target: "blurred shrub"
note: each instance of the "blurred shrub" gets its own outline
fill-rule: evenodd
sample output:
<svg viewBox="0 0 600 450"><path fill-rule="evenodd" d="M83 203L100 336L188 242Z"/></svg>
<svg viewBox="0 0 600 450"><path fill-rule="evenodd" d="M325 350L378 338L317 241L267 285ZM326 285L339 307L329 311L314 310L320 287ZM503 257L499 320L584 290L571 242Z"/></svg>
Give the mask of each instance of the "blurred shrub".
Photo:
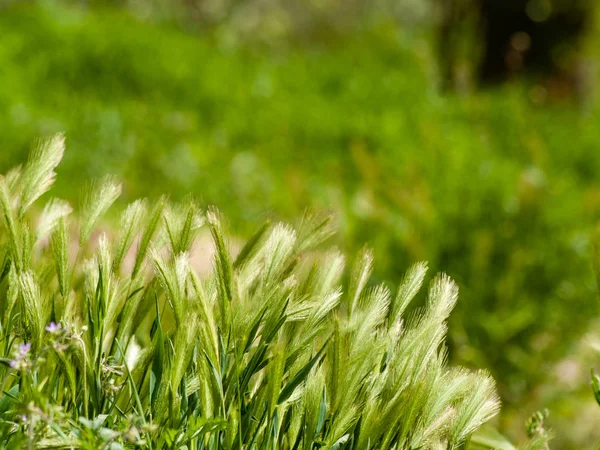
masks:
<svg viewBox="0 0 600 450"><path fill-rule="evenodd" d="M0 15L0 118L4 125L0 140L0 172L21 160L34 137L65 130L69 147L56 188L61 195L72 198L82 180L111 171L127 181L124 198L154 197L168 189L176 198L192 192L221 207L242 234L267 216L293 217L307 207L334 211L341 230L339 245L352 254L367 240L378 254L376 280L397 280L409 262L428 259L436 272L441 267L460 283L463 301L451 323L451 356L462 363L490 367L499 381L504 402L526 410L526 399L543 407L554 398L540 398L536 387L553 375L555 364L565 355L597 311L593 276L588 263L588 230L600 211L600 135L593 115L562 107L540 107L545 90L518 85L466 98L440 97L436 92L436 75L428 38L391 26L375 26L338 41L322 41L311 46L258 52L246 48L223 31L199 38L175 29L145 25L119 12L103 11L91 15L79 9L14 7Z"/></svg>
<svg viewBox="0 0 600 450"><path fill-rule="evenodd" d="M329 39L358 32L370 23L385 17L409 27L420 26L434 26L438 15L434 8L438 0L371 0L367 2L359 0L159 0L33 0L37 3L57 5L73 5L85 8L116 7L126 9L136 17L155 22L176 23L190 29L207 31L218 29L226 33L230 38L254 44L261 43L277 47L292 42L313 42L317 39ZM6 0L12 3L30 3L30 0Z"/></svg>

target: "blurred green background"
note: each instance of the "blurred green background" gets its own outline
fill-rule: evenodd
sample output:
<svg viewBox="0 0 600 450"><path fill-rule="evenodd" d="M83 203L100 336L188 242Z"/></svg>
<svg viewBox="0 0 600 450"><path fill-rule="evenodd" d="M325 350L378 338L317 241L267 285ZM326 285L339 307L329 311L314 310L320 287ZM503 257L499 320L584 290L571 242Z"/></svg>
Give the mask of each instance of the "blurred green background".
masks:
<svg viewBox="0 0 600 450"><path fill-rule="evenodd" d="M242 237L267 218L292 220L308 208L334 214L340 231L335 243L351 257L366 243L376 250L376 278L393 286L410 263L427 259L434 271L447 271L461 286L461 300L449 326L452 363L489 368L497 379L505 406L497 425L512 438L522 435L524 419L536 409L549 408L549 423L559 434L552 448L590 448L600 437L600 416L588 386L589 367L600 364L589 344L591 333L600 328L596 287L591 263L590 234L600 216L600 130L594 89L600 79L595 69L599 39L593 2L534 0L372 0L206 0L4 1L0 3L0 173L23 161L35 139L61 130L66 133L68 151L60 168L56 193L75 202L84 181L110 172L124 180L124 201L169 193L176 199L191 193L207 204L216 204L228 217L231 229Z"/></svg>

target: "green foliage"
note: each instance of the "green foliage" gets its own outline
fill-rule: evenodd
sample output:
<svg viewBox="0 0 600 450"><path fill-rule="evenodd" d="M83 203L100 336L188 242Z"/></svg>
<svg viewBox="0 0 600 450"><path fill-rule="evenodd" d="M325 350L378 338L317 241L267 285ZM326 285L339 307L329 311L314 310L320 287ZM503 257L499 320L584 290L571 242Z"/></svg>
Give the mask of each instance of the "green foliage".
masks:
<svg viewBox="0 0 600 450"><path fill-rule="evenodd" d="M342 40L319 39L309 47L269 48L269 52L245 48L226 27L199 37L172 27L144 24L120 11L28 6L7 8L0 17L0 117L5 125L0 136L0 166L3 171L21 162L33 138L65 130L70 140L55 193L72 202L87 179L114 173L123 179L124 203L141 196L157 199L166 190L182 203L176 210L195 208L184 200L190 191L203 195L201 204L218 204L231 221L234 234L245 236L266 220L292 220L308 207L332 210L341 230L336 240L345 254L357 254L367 241L378 256L373 280L400 280L409 262L428 259L434 272L445 269L461 286L462 300L449 323L450 359L470 366L491 368L505 403L520 413L570 398L559 384L543 397L532 398L555 372L555 364L572 351L573 343L597 314L596 291L589 263L589 229L600 214L600 153L596 111L583 112L569 107L539 104L541 88L518 85L462 98L442 97L436 93L436 70L428 37L394 25L368 26ZM124 229L145 229L133 272L142 272L152 241L165 233L166 202L124 218ZM56 234L56 230L72 230L59 219L52 233L53 250L61 259L63 295L73 288L68 248L72 236ZM177 233L188 225L171 221L174 239L170 245L185 249L187 237L177 242ZM22 260L30 246L6 249ZM124 250L114 248L113 266L118 267ZM15 171L5 181L7 193L18 178ZM130 245L131 235L125 234L115 247ZM362 282L348 287L352 297ZM18 210L7 222L18 221ZM392 307L403 311L401 300ZM177 271L166 263L166 273ZM0 189L0 204L7 196Z"/></svg>
<svg viewBox="0 0 600 450"><path fill-rule="evenodd" d="M314 248L331 233L327 223L306 221L298 230L283 224L262 227L236 256L231 253L219 213L211 208L205 216L215 249L213 271L202 277L192 267L189 257L205 219L192 200L177 206L162 199L149 215L144 200L127 206L116 233L99 231L96 224L120 193L119 184L108 178L87 189L81 215L70 219L71 209L65 201L49 200L36 226L29 211L34 201L50 188L65 142L59 135L38 147L52 152L34 151L22 171L0 178L3 194L0 248L4 257L0 296L7 300L0 305L0 379L4 390L0 398L0 447L5 448L48 448L251 449L463 449L476 429L498 412L499 402L492 378L484 371L473 372L446 366L445 336L447 319L457 300L458 288L445 274L433 279L426 304L416 313L403 313L423 282L426 266L419 263L409 270L394 297L385 285L369 286L373 257L368 249L361 254L349 280L349 296L342 291L343 256Z"/></svg>

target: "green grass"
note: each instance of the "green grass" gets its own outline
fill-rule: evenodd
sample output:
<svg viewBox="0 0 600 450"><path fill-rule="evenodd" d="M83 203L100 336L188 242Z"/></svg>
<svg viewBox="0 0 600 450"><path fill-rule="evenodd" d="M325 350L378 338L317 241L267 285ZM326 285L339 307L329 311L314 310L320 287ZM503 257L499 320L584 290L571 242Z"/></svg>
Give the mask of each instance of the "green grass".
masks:
<svg viewBox="0 0 600 450"><path fill-rule="evenodd" d="M474 367L488 367L497 378L503 401L519 412L550 405L562 417L565 389L554 380L555 364L571 353L597 311L596 292L590 263L589 232L600 214L600 157L596 110L583 112L567 105L537 105L529 100L529 87L521 84L462 98L437 94L435 66L428 38L388 25L366 29L344 40L282 49L250 49L230 39L226 30L199 37L170 27L144 24L118 11L101 10L88 13L75 9L28 7L9 7L0 17L0 117L5 125L0 136L0 168L5 170L21 162L35 137L66 131L69 146L55 193L72 201L88 178L112 173L123 179L123 196L128 202L142 195L157 199L165 191L178 201L190 193L201 196L200 204L219 204L236 234L245 236L267 218L292 220L308 207L333 211L339 232L336 242L345 254L356 254L366 242L376 250L375 282L398 280L413 261L428 260L434 271L445 269L461 286L462 300L450 322L450 359ZM555 383L554 389L539 389Z"/></svg>
<svg viewBox="0 0 600 450"><path fill-rule="evenodd" d="M343 289L344 256L318 247L331 235L328 220L313 223L306 219L298 230L282 223L262 227L235 256L231 254L217 209L201 212L193 201L175 204L162 200L150 207L147 201L135 201L123 211L117 233L99 231L96 224L121 193L121 185L110 178L89 185L82 210L74 216L68 202L49 200L36 220L29 210L51 187L64 150L64 136L58 135L34 149L26 164L0 178L0 208L3 217L0 244L2 259L0 325L0 378L4 394L0 398L0 445L5 448L287 449L465 449L474 431L498 412L499 402L493 381L487 372L447 367L445 344L446 321L457 300L458 288L446 275L438 275L431 284L426 305L417 315L405 313L424 280L426 264L412 265L393 294L385 285L368 286L374 258L370 250L362 251ZM190 265L190 253L203 226L209 229L214 249L214 268L203 278Z"/></svg>

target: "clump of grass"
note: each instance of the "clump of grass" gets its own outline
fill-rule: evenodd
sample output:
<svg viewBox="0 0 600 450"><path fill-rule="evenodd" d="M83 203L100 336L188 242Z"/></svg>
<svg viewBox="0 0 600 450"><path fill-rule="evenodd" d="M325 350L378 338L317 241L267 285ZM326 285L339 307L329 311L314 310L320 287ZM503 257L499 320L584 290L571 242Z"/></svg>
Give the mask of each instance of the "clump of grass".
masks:
<svg viewBox="0 0 600 450"><path fill-rule="evenodd" d="M285 224L263 225L235 257L230 250L219 212L215 208L203 213L192 200L174 206L164 198L152 207L143 199L126 207L115 233L99 233L96 224L120 194L120 185L110 178L91 184L85 194L81 213L75 218L70 205L61 199L49 200L36 223L32 220L31 207L50 187L64 148L64 138L60 135L40 145L22 169L15 169L0 179L0 205L3 217L0 239L0 362L0 445L7 448L127 448L137 446L150 449L463 449L475 430L498 412L499 404L492 378L485 372L446 367L446 321L457 300L458 288L446 275L439 275L432 281L425 307L407 316L405 310L423 283L427 266L421 262L410 268L395 295L382 285L373 287L368 282L374 255L366 249L358 258L345 291L342 285L345 258L337 252L312 252L331 232L328 222L304 222L299 231ZM215 253L212 274L202 277L192 269L189 258L196 236L203 225L211 232Z"/></svg>

